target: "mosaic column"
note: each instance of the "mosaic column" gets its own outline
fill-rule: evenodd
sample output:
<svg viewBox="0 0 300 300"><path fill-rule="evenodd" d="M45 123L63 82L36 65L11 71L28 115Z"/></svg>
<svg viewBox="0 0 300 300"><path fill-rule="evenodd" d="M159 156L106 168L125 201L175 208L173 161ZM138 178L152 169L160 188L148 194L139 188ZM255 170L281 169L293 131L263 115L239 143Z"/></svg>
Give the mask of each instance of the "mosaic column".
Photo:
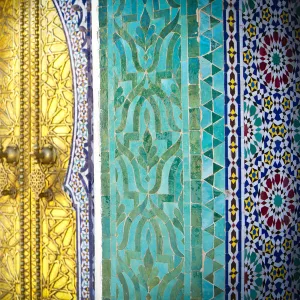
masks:
<svg viewBox="0 0 300 300"><path fill-rule="evenodd" d="M101 121L103 264L103 297L107 299L175 299L180 298L207 299L224 297L224 273L225 233L224 164L225 160L224 143L224 95L222 1L173 0L141 1L121 1L101 0L99 4L101 88L100 86Z"/></svg>

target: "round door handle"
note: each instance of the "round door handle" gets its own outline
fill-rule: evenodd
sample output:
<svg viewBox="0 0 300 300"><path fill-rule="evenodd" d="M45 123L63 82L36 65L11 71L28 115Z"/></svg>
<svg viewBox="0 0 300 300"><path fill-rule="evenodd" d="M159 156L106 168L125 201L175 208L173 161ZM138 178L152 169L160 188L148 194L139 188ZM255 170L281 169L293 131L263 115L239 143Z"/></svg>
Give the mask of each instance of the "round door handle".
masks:
<svg viewBox="0 0 300 300"><path fill-rule="evenodd" d="M50 188L45 191L39 194L39 197L42 198L46 198L48 200L52 200L54 198L54 194L51 188Z"/></svg>
<svg viewBox="0 0 300 300"><path fill-rule="evenodd" d="M19 149L17 145L8 145L4 152L3 149L0 149L0 158L3 159L3 158L6 159L7 163L17 163L19 161L19 157L20 153Z"/></svg>
<svg viewBox="0 0 300 300"><path fill-rule="evenodd" d="M51 145L45 145L39 152L35 153L35 155L39 162L40 162L43 164L51 164L55 163L57 156L56 149Z"/></svg>

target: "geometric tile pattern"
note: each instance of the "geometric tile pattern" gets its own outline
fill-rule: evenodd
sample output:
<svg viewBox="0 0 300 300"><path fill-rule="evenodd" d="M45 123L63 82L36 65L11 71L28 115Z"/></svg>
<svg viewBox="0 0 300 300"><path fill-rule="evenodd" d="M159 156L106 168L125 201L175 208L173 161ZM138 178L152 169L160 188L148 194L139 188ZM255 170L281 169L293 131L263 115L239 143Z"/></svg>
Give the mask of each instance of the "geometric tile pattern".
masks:
<svg viewBox="0 0 300 300"><path fill-rule="evenodd" d="M242 212L243 210L241 198L242 185L241 150L242 146L241 131L242 126L241 113L241 91L240 68L240 29L239 18L240 8L239 6L241 1L235 0L225 0L224 7L225 55L225 122L226 144L225 148L226 156L226 171L225 175L226 181L226 194L227 198L226 205L226 273L225 277L226 283L226 297L229 299L241 299L242 267Z"/></svg>
<svg viewBox="0 0 300 300"><path fill-rule="evenodd" d="M103 299L173 299L182 298L202 299L202 246L201 163L201 124L199 78L199 25L197 18L198 1L159 0L125 1L99 0L99 7L101 87L100 92L101 109L102 203ZM218 237L220 229L217 224L217 228L211 227L212 240L217 250L211 255L215 272L207 270L214 276L224 265L219 262L218 246L223 242ZM223 167L221 162L215 161L216 178ZM216 223L223 217L217 213L210 213ZM219 132L216 120L213 124L216 128L216 138ZM212 178L209 183L213 192L214 181ZM213 81L208 88L212 91ZM217 47L217 40L211 43ZM216 286L214 293L220 293ZM214 80L212 72L209 80ZM217 193L222 194L217 187Z"/></svg>
<svg viewBox="0 0 300 300"><path fill-rule="evenodd" d="M299 263L300 259L299 244L300 240L299 223L300 180L299 173L299 117L300 35L300 18L297 14L296 1L253 1L244 0L243 4L242 19L242 33L243 41L242 50L243 64L242 73L243 77L244 129L245 184L244 189L244 291L245 299L292 299L293 295L299 295Z"/></svg>
<svg viewBox="0 0 300 300"><path fill-rule="evenodd" d="M72 200L76 210L77 230L76 243L77 241L77 274L78 290L77 294L80 299L94 299L94 272L93 263L94 259L93 212L92 188L93 184L92 176L93 172L92 157L92 132L91 130L92 122L90 122L92 114L91 71L91 15L90 8L91 4L89 0L53 0L54 4L60 15L68 43L73 72L74 96L75 100L74 107L74 122L73 139L69 167L65 182L65 186Z"/></svg>
<svg viewBox="0 0 300 300"><path fill-rule="evenodd" d="M223 299L225 288L225 175L225 151L224 102L224 55L223 12L223 1L219 0L207 1L200 1L198 8L199 10L200 70L200 97L196 100L200 100L201 110L201 145L202 165L201 180L202 224L203 262L202 299Z"/></svg>
<svg viewBox="0 0 300 300"><path fill-rule="evenodd" d="M239 0L185 1L125 1L99 0L100 49L101 155L103 254L103 297L107 299L124 298L149 298L172 299L178 297L197 299L222 299L226 296L231 299L288 299L299 290L299 179L299 91L299 20L292 2Z"/></svg>

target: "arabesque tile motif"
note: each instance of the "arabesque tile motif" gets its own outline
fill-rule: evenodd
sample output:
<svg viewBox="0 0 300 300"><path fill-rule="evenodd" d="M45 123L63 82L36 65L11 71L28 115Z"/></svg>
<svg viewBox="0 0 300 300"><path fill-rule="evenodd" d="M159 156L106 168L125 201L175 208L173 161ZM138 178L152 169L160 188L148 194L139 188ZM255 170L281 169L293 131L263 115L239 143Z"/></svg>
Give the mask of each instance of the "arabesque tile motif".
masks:
<svg viewBox="0 0 300 300"><path fill-rule="evenodd" d="M223 51L222 2L217 0L201 4L202 18L208 21L199 28L198 1L159 0L127 1L112 3L112 1L99 1L101 77L101 101L103 242L103 298L156 299L174 299L178 298L208 299L224 295L224 215L224 141L223 96L224 91L223 76ZM210 123L204 124L203 114L209 115ZM201 38L199 44L199 30L205 33L206 39ZM202 193L206 197L205 207L202 202ZM206 222L202 220L203 210L207 217ZM200 72L201 59L204 66ZM203 169L202 160L207 168ZM205 99L201 101L201 92ZM203 279L202 267L205 275Z"/></svg>
<svg viewBox="0 0 300 300"><path fill-rule="evenodd" d="M101 78L102 207L103 243L103 298L108 299L226 299L288 299L299 292L299 155L299 36L300 28L299 11L295 5L296 1L208 0L161 0L125 1L99 0Z"/></svg>

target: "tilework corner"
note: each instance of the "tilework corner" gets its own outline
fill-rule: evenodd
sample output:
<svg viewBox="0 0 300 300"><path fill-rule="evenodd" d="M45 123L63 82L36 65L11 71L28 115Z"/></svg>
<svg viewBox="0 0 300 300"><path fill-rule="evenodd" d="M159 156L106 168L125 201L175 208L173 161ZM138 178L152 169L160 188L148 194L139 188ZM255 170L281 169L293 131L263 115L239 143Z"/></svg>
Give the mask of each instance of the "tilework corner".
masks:
<svg viewBox="0 0 300 300"><path fill-rule="evenodd" d="M198 9L199 25L199 34L200 46L199 50L200 62L200 93L199 97L201 109L201 162L202 160L201 185L202 223L203 262L202 299L223 299L225 296L225 143L224 96L224 55L223 0L215 0L213 1L200 1Z"/></svg>

